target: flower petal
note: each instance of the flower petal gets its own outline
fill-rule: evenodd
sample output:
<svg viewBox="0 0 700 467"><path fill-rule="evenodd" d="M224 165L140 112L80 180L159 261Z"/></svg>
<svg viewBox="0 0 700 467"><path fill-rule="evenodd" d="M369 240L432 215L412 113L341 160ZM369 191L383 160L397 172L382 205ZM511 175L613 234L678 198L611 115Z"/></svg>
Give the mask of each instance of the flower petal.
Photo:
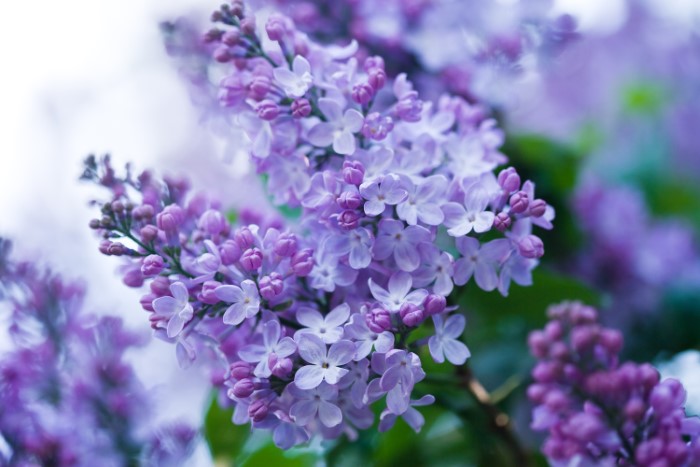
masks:
<svg viewBox="0 0 700 467"><path fill-rule="evenodd" d="M324 378L324 371L319 365L308 365L300 368L296 373L294 381L296 385L299 389L306 390L314 389L320 385Z"/></svg>
<svg viewBox="0 0 700 467"><path fill-rule="evenodd" d="M322 424L330 428L339 425L342 421L343 418L341 409L335 405L320 399L319 403L318 412L319 418Z"/></svg>

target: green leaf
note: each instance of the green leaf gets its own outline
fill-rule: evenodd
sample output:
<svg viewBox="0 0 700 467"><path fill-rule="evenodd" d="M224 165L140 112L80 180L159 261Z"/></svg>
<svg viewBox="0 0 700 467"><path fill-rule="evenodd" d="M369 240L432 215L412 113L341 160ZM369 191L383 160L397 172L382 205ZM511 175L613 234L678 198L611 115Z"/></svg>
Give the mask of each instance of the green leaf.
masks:
<svg viewBox="0 0 700 467"><path fill-rule="evenodd" d="M249 437L250 431L248 426L233 425L232 420L233 409L224 409L219 406L216 395L214 393L205 417L204 428L204 435L210 449L213 459L218 463L225 465L233 465L235 459L240 456L242 449Z"/></svg>

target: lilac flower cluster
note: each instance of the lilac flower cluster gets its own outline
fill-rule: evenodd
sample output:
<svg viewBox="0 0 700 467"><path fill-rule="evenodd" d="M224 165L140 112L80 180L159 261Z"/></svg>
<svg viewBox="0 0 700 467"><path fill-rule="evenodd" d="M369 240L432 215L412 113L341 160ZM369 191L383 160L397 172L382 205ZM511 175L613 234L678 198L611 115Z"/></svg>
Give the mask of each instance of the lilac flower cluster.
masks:
<svg viewBox="0 0 700 467"><path fill-rule="evenodd" d="M148 423L149 401L132 368L124 360L124 352L140 344L140 339L124 329L120 320L113 317L95 318L80 312L83 288L77 284L64 282L58 275L39 269L30 262L15 262L9 258L9 242L0 238L0 305L10 313L9 333L14 345L0 356L0 464L5 465L137 465L179 465L190 456L196 432L182 424L160 427L156 433Z"/></svg>
<svg viewBox="0 0 700 467"><path fill-rule="evenodd" d="M466 320L445 302L452 289L473 280L481 289L507 294L511 280L525 286L545 249L531 227L551 228L554 211L512 167L495 174L493 170L507 160L498 150L504 138L493 122L462 99L443 97L436 105L422 101L404 74L389 82L381 57L355 59L356 43L346 47L320 46L295 29L291 19L272 13L264 24L265 35L258 34L255 17L236 0L213 13L218 26L206 34L216 60L231 66L221 83L220 98L236 127L248 136L244 144L276 203L299 208L300 220L291 226L247 212L233 226L215 203L200 195L189 196L184 183L175 180L157 181L148 172L117 178L108 159L87 161L85 177L111 189L111 201L102 204L103 217L90 223L103 237L100 252L125 258L124 283L135 288L149 282L150 291L140 300L157 335L175 345L180 364L187 365L200 355L212 368L214 382L222 385L235 409L233 422L271 431L276 445L286 449L318 435L325 438L352 437L373 424L372 404L384 399L379 428L386 431L400 416L417 431L424 419L414 407L433 403L432 395L413 399L414 386L425 377L418 351L425 345L434 361L463 365L470 353L460 339ZM425 339L410 338L414 330L431 322L432 333Z"/></svg>
<svg viewBox="0 0 700 467"><path fill-rule="evenodd" d="M532 427L537 430L548 430L548 437L543 446L543 453L556 465L692 466L700 463L700 419L686 416L684 411L685 391L681 383L673 379L660 380L658 372L650 364L620 363L618 357L624 339L619 331L599 326L595 309L573 302L553 306L547 311L550 321L543 330L531 332L528 345L538 362L532 373L535 382L528 388L528 395L535 405Z"/></svg>
<svg viewBox="0 0 700 467"><path fill-rule="evenodd" d="M672 287L695 284L700 280L700 253L692 228L674 219L654 219L640 193L629 187L608 187L594 179L588 179L578 187L573 200L573 209L587 240L576 262L576 273L585 279L611 294L618 314L626 310L652 312L660 302L665 291Z"/></svg>

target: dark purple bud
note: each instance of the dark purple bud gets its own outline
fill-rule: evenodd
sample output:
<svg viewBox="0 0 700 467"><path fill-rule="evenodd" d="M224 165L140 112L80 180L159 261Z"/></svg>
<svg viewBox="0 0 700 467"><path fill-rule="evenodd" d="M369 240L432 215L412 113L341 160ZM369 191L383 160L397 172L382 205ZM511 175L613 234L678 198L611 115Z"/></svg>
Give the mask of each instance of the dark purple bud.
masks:
<svg viewBox="0 0 700 467"><path fill-rule="evenodd" d="M235 383L232 389L232 394L238 398L246 398L250 396L255 390L255 384L252 380L248 378L244 378Z"/></svg>
<svg viewBox="0 0 700 467"><path fill-rule="evenodd" d="M265 99L257 105L256 109L258 117L259 117L263 120L271 121L278 117L280 113L280 108L273 100Z"/></svg>
<svg viewBox="0 0 700 467"><path fill-rule="evenodd" d="M251 14L241 20L240 23L241 32L246 35L251 35L255 34L256 25L255 16Z"/></svg>
<svg viewBox="0 0 700 467"><path fill-rule="evenodd" d="M343 176L344 181L349 184L359 186L363 181L365 170L364 166L358 161L344 161L342 170Z"/></svg>
<svg viewBox="0 0 700 467"><path fill-rule="evenodd" d="M284 286L283 282L282 277L278 272L274 272L269 275L262 277L259 282L259 288L260 294L264 299L269 300L273 299L282 293Z"/></svg>
<svg viewBox="0 0 700 467"><path fill-rule="evenodd" d="M365 119L365 120L361 131L364 137L379 141L383 140L393 128L394 124L392 118L389 116L383 116L377 112L371 112Z"/></svg>
<svg viewBox="0 0 700 467"><path fill-rule="evenodd" d="M539 362L532 371L532 375L534 379L538 382L543 383L550 383L555 381L559 373L557 365L551 362Z"/></svg>
<svg viewBox="0 0 700 467"><path fill-rule="evenodd" d="M232 379L239 380L252 376L252 367L249 363L241 361L237 361L230 365L230 373Z"/></svg>
<svg viewBox="0 0 700 467"><path fill-rule="evenodd" d="M560 342L553 342L549 350L549 356L554 359L559 360L564 360L569 354L569 350L566 344Z"/></svg>
<svg viewBox="0 0 700 467"><path fill-rule="evenodd" d="M209 304L215 304L221 302L218 298L215 293L216 288L222 285L220 282L211 280L212 281L206 281L203 283L201 291L199 295L199 299L204 303Z"/></svg>
<svg viewBox="0 0 700 467"><path fill-rule="evenodd" d="M263 259L263 255L262 251L257 248L252 248L244 251L240 259L240 263L246 271L257 271L262 265Z"/></svg>
<svg viewBox="0 0 700 467"><path fill-rule="evenodd" d="M179 205L172 204L165 207L161 213L156 216L156 222L159 229L168 232L173 232L185 221L185 212Z"/></svg>
<svg viewBox="0 0 700 467"><path fill-rule="evenodd" d="M232 58L231 53L230 55L229 47L225 45L221 45L215 49L213 53L213 57L216 61L220 63L224 63L229 62Z"/></svg>
<svg viewBox="0 0 700 467"><path fill-rule="evenodd" d="M359 104L364 105L368 104L374 96L375 91L373 87L368 83L362 83L353 86L351 93L352 100Z"/></svg>
<svg viewBox="0 0 700 467"><path fill-rule="evenodd" d="M561 391L556 389L552 389L545 395L543 403L551 409L557 411L561 410L567 407L569 403L568 397Z"/></svg>
<svg viewBox="0 0 700 467"><path fill-rule="evenodd" d="M198 223L199 229L211 235L218 235L227 229L227 223L223 215L217 210L210 209L204 212L200 217Z"/></svg>
<svg viewBox="0 0 700 467"><path fill-rule="evenodd" d="M651 406L659 417L669 414L673 411L682 407L685 401L686 394L682 384L677 380L669 377L652 389L649 401Z"/></svg>
<svg viewBox="0 0 700 467"><path fill-rule="evenodd" d="M158 228L153 225L146 225L140 229L140 233L141 237L144 242L149 243L153 241L157 238L158 234Z"/></svg>
<svg viewBox="0 0 700 467"><path fill-rule="evenodd" d="M581 353L585 352L593 347L598 340L599 330L598 326L580 326L572 329L570 338L572 347L576 352Z"/></svg>
<svg viewBox="0 0 700 467"><path fill-rule="evenodd" d="M118 200L111 203L111 205L112 211L116 213L122 213L120 212L124 211L124 204L120 201Z"/></svg>
<svg viewBox="0 0 700 467"><path fill-rule="evenodd" d="M297 252L298 243L296 235L289 233L282 233L278 238L275 244L274 248L274 252L278 255L284 257L289 257L293 255Z"/></svg>
<svg viewBox="0 0 700 467"><path fill-rule="evenodd" d="M392 329L391 317L390 313L386 310L381 308L374 308L365 313L365 319L366 323L370 330L376 333L380 333Z"/></svg>
<svg viewBox="0 0 700 467"><path fill-rule="evenodd" d="M544 331L547 338L552 341L558 340L562 338L563 334L563 328L561 323L557 321L551 321L545 326Z"/></svg>
<svg viewBox="0 0 700 467"><path fill-rule="evenodd" d="M621 351L623 344L623 338L622 333L617 330L613 329L603 329L600 335L600 343L607 349L609 353L614 355L619 353Z"/></svg>
<svg viewBox="0 0 700 467"><path fill-rule="evenodd" d="M527 395L530 400L535 403L541 403L548 391L547 385L537 384L536 383L529 386L527 390Z"/></svg>
<svg viewBox="0 0 700 467"><path fill-rule="evenodd" d="M504 212L500 212L495 216L493 226L498 230L502 232L506 230L511 226L512 222L511 218L508 214Z"/></svg>
<svg viewBox="0 0 700 467"><path fill-rule="evenodd" d="M253 77L249 85L249 89L253 98L257 100L263 99L269 92L271 88L271 82L269 76L259 74Z"/></svg>
<svg viewBox="0 0 700 467"><path fill-rule="evenodd" d="M164 267L164 261L162 257L158 255L153 254L144 258L141 268L141 271L144 276L153 276L158 274L163 271Z"/></svg>
<svg viewBox="0 0 700 467"><path fill-rule="evenodd" d="M542 331L537 330L531 332L528 337L528 345L532 354L538 358L544 358L548 355L549 351L549 346L550 342Z"/></svg>
<svg viewBox="0 0 700 467"><path fill-rule="evenodd" d="M508 168L501 171L498 176L498 182L501 187L505 193L509 194L519 189L521 184L521 180L516 170L512 167L508 167Z"/></svg>
<svg viewBox="0 0 700 467"><path fill-rule="evenodd" d="M645 414L647 409L646 405L642 399L638 397L634 397L625 404L624 411L625 417L635 422L639 422L643 418Z"/></svg>
<svg viewBox="0 0 700 467"><path fill-rule="evenodd" d="M215 28L213 28L205 33L203 37L203 39L205 43L210 43L215 42L221 39L223 32L222 30ZM212 20L215 21L217 20Z"/></svg>
<svg viewBox="0 0 700 467"><path fill-rule="evenodd" d="M519 240L517 244L520 255L525 258L529 258L533 259L540 258L544 255L544 246L542 240L538 237L534 235L529 235Z"/></svg>
<svg viewBox="0 0 700 467"><path fill-rule="evenodd" d="M301 98L293 101L291 105L291 110L293 118L304 118L310 115L312 110L310 102L306 98Z"/></svg>
<svg viewBox="0 0 700 467"><path fill-rule="evenodd" d="M89 228L94 230L99 229L102 227L101 221L98 219L91 219L89 223Z"/></svg>
<svg viewBox="0 0 700 467"><path fill-rule="evenodd" d="M356 191L346 191L341 193L337 199L337 203L341 208L346 209L357 209L362 205L363 201L361 195Z"/></svg>
<svg viewBox="0 0 700 467"><path fill-rule="evenodd" d="M259 399L250 404L248 410L248 414L251 419L255 422L261 422L267 417L269 410L267 403L263 399Z"/></svg>
<svg viewBox="0 0 700 467"><path fill-rule="evenodd" d="M537 218L542 216L546 213L547 204L544 200L540 199L534 199L529 205L529 213L531 217Z"/></svg>
<svg viewBox="0 0 700 467"><path fill-rule="evenodd" d="M344 210L338 217L338 226L344 229L349 230L355 229L359 225L359 221L361 217L360 213L355 210Z"/></svg>
<svg viewBox="0 0 700 467"><path fill-rule="evenodd" d="M150 219L154 216L155 212L152 206L148 204L144 204L136 207L133 209L132 214L133 218L137 220Z"/></svg>
<svg viewBox="0 0 700 467"><path fill-rule="evenodd" d="M108 240L103 240L99 242L99 246L98 248L101 253L105 255L110 255L110 251L109 253L110 247L114 243Z"/></svg>
<svg viewBox="0 0 700 467"><path fill-rule="evenodd" d="M528 209L529 201L527 193L523 191L518 191L511 196L509 202L511 207L511 211L515 214L519 214L524 212Z"/></svg>
<svg viewBox="0 0 700 467"><path fill-rule="evenodd" d="M368 82L375 92L380 90L384 86L386 82L386 72L381 68L372 68L368 73Z"/></svg>
<svg viewBox="0 0 700 467"><path fill-rule="evenodd" d="M230 265L235 263L240 259L242 252L240 246L235 241L231 240L226 240L220 245L219 250L222 264L226 265Z"/></svg>
<svg viewBox="0 0 700 467"><path fill-rule="evenodd" d="M290 358L279 358L276 353L271 353L268 359L268 364L270 369L273 375L281 378L285 378L291 374L293 368L293 364Z"/></svg>
<svg viewBox="0 0 700 467"><path fill-rule="evenodd" d="M127 253L128 249L125 246L120 243L114 242L109 245L108 250L108 254L114 256L121 256Z"/></svg>
<svg viewBox="0 0 700 467"><path fill-rule="evenodd" d="M244 11L244 4L243 0L232 0L230 3L230 14L239 18L242 18Z"/></svg>
<svg viewBox="0 0 700 467"><path fill-rule="evenodd" d="M241 35L239 29L233 29L226 32L221 36L221 40L225 45L230 46L235 46L239 42Z"/></svg>
<svg viewBox="0 0 700 467"><path fill-rule="evenodd" d="M423 321L424 317L424 313L422 309L416 305L409 303L404 303L399 310L399 314L403 322L406 326L413 327L417 326Z"/></svg>
<svg viewBox="0 0 700 467"><path fill-rule="evenodd" d="M137 288L142 286L144 282L144 277L140 270L135 268L127 271L123 278L123 283L129 287Z"/></svg>
<svg viewBox="0 0 700 467"><path fill-rule="evenodd" d="M446 306L446 299L444 296L433 294L429 294L426 298L423 303L424 308L426 316L432 316L441 313L445 310Z"/></svg>
<svg viewBox="0 0 700 467"><path fill-rule="evenodd" d="M310 273L313 268L314 264L313 253L311 249L304 249L299 251L292 257L291 266L294 274L300 277L305 277Z"/></svg>
<svg viewBox="0 0 700 467"><path fill-rule="evenodd" d="M251 247L255 244L255 237L251 231L248 227L241 227L235 231L234 236L235 241L241 249L247 249Z"/></svg>

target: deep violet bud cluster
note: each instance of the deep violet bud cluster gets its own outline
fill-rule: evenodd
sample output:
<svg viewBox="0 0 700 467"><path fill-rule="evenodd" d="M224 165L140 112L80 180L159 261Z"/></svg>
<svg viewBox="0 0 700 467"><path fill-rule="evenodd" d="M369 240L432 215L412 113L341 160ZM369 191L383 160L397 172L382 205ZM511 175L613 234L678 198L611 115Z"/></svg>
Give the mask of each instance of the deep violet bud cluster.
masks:
<svg viewBox="0 0 700 467"><path fill-rule="evenodd" d="M262 24L237 1L212 14L219 26L205 34L217 61L227 65L219 97L236 129L248 136L244 144L275 202L299 209L299 222L289 225L248 212L232 224L215 203L200 195L190 196L184 183L174 180L158 181L148 173L116 177L108 159L88 159L84 176L111 190L111 200L101 204L102 218L90 222L103 238L99 249L105 254L125 258L124 282L132 287L150 286L141 302L157 335L175 344L179 362L186 366L200 356L235 409L232 422L270 431L277 446L285 449L319 436L330 440L344 434L351 438L374 423L373 404L381 404L379 430L389 429L400 416L417 432L425 422L416 407L433 403L433 396L412 397L415 385L425 377L418 351L425 345L434 361L462 365L470 355L461 338L466 322L445 300L455 286L474 281L481 289L507 294L511 280L529 286L531 272L544 252L541 240L531 233L533 226L552 228L553 209L535 196L534 185L509 168L496 175L493 170L507 160L498 150L504 136L492 120L475 116L466 100L445 96L436 105L422 100L404 74L389 83L381 57L355 58L356 44L343 47L318 45L296 30L291 19L273 14ZM429 335L419 340L412 331L426 326Z"/></svg>
<svg viewBox="0 0 700 467"><path fill-rule="evenodd" d="M538 362L532 373L534 383L528 388L528 396L536 406L533 413L532 427L537 430L548 430L548 436L542 450L554 465L589 465L660 466L677 467L698 465L700 461L700 418L685 416L684 406L686 394L682 384L674 379L660 380L657 370L649 364L620 363L618 357L623 344L621 332L598 325L596 310L575 302L553 306L548 310L549 322L543 330L531 332L528 345Z"/></svg>
<svg viewBox="0 0 700 467"><path fill-rule="evenodd" d="M0 309L9 311L9 332L13 345L0 358L0 464L17 465L180 465L190 456L196 432L183 424L153 427L148 418L151 402L131 367L124 359L125 352L138 346L141 340L125 330L119 318L109 317L98 318L80 312L84 291L80 285L64 281L51 271L39 269L31 262L17 262L9 258L9 242L0 238Z"/></svg>

